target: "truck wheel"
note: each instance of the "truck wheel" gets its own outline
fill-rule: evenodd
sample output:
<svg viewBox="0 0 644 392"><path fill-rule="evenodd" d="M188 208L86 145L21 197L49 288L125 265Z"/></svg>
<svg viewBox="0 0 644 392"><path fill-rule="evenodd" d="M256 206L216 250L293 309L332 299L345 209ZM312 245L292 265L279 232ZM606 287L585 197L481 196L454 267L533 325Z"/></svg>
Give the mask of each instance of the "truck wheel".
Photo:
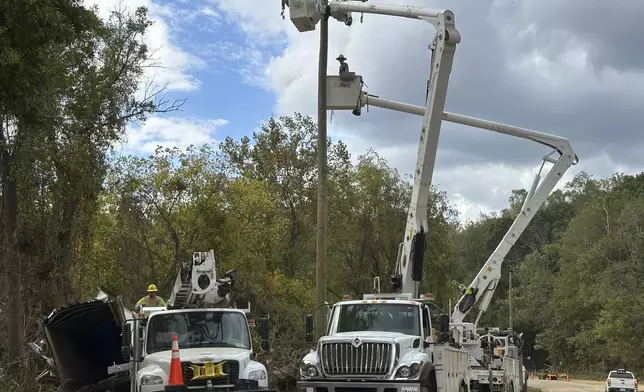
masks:
<svg viewBox="0 0 644 392"><path fill-rule="evenodd" d="M459 392L467 392L466 389L465 385L463 383L460 385Z"/></svg>
<svg viewBox="0 0 644 392"><path fill-rule="evenodd" d="M508 392L514 392L514 386L512 382L509 385L509 387Z"/></svg>

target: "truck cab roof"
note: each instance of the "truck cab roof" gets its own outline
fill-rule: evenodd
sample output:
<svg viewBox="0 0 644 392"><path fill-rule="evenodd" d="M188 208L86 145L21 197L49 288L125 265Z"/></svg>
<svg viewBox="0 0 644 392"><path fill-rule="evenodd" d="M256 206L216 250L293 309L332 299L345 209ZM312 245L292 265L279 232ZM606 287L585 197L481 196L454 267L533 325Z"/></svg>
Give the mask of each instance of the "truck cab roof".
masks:
<svg viewBox="0 0 644 392"><path fill-rule="evenodd" d="M419 305L423 302L412 300L343 300L335 304L338 305L351 305L374 304L391 304L412 305Z"/></svg>
<svg viewBox="0 0 644 392"><path fill-rule="evenodd" d="M236 313L240 313L244 314L246 313L243 309L229 308L180 308L178 309L172 309L160 310L151 314L150 318L151 317L156 314L162 313L163 314L183 313L190 312L221 312Z"/></svg>

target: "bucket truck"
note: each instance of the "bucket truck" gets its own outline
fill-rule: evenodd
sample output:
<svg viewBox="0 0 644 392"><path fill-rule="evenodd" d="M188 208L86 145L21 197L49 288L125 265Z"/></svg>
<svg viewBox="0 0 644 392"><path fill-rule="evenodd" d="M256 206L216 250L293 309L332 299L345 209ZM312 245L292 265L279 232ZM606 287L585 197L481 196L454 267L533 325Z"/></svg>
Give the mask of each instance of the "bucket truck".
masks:
<svg viewBox="0 0 644 392"><path fill-rule="evenodd" d="M289 5L290 19L300 32L311 31L322 17L332 17L350 26L351 12L377 13L424 20L433 24L438 30L430 47L432 51L430 75L424 107L384 99L365 93L362 76L348 70L344 63L338 75L327 75L326 108L333 110L352 110L353 115L360 116L362 107L369 105L423 116L413 190L403 242L400 246L392 284L396 294L365 294L362 301L342 301L332 307L325 335L319 339L317 347L302 359L298 385L309 392L341 388L371 388L405 392L414 390L445 391L465 390L472 385L472 367L478 364L470 354L483 357L481 337L476 331L474 323L465 323L462 319L480 290L485 308L491 297L489 282L500 273L500 263L564 172L578 160L566 139L526 129L444 111L448 80L456 45L461 39L454 25L454 14L449 11L436 11L415 7L357 3L345 0L333 1L323 8L314 0L292 0ZM424 241L427 230L427 206L440 129L442 121L458 123L526 139L551 147L560 155L556 161L548 155L543 161L555 163L539 188L535 183L523 206L520 216L475 281L479 288L469 288L457 306L453 320L443 313L439 318L439 338L433 339L428 307L418 296L422 275ZM516 357L518 335L490 337L482 339L492 344L504 339L506 348L495 352L502 355L506 364ZM514 367L513 379L503 385L509 390L524 387L521 368ZM307 337L312 337L312 322L309 314L307 318ZM400 320L401 325L395 326L388 324L388 320ZM462 360L464 353L468 359L467 365ZM505 380L508 371L507 366L503 374Z"/></svg>
<svg viewBox="0 0 644 392"><path fill-rule="evenodd" d="M177 275L174 286L166 307L143 307L140 311L145 317L125 309L119 299L103 300L107 307L92 300L93 310L77 309L72 313L66 308L56 312L43 322L64 392L157 392L164 391L168 381L173 335L178 337L184 383L190 391L256 391L269 392L266 367L254 359L250 326L255 324L247 319L250 309L237 309L234 304L235 271L228 271L221 278L217 278L214 250L207 252L195 252L191 262L184 263ZM268 333L268 318L262 317L259 324L261 350L269 350ZM70 323L70 318L79 317L85 322ZM62 323L68 324L64 336L60 332Z"/></svg>
<svg viewBox="0 0 644 392"><path fill-rule="evenodd" d="M468 350L473 358L470 365L475 368L472 374L473 388L483 378L477 368L487 369L487 365L481 365L482 361L489 364L489 360L484 360L481 348L481 340L486 340L477 331L479 317L488 307L501 276L501 265L509 251L567 170L578 162L578 158L565 138L532 130L448 112L443 112L442 120L475 127L532 141L554 149L544 157L541 167L523 204L519 214L495 250L490 256L470 285L464 288L462 295L455 307L450 319L450 330L457 345ZM381 98L363 91L362 76L355 75L355 81L350 83L342 82L351 86L340 88L339 83L331 82L328 103L334 109L346 110L351 109L355 115L359 115L362 107L369 105L419 115L426 115L426 109L422 107L393 101ZM520 365L516 345L522 345L521 336L511 331L499 332L500 335L491 338L504 343L502 372L495 364L497 370L491 378L486 370L485 381L497 377L504 390L520 389L525 385L524 368ZM465 322L464 318L473 308L477 304L479 312L474 323ZM541 175L547 163L552 164L542 181ZM405 276L398 268L394 279L400 279ZM329 76L332 81L339 77ZM494 350L488 356L494 357ZM420 159L417 168L421 167ZM422 141L425 134L421 134Z"/></svg>
<svg viewBox="0 0 644 392"><path fill-rule="evenodd" d="M444 107L451 64L460 35L455 26L454 15L450 10L433 10L421 7L388 5L349 1L332 1L325 7L321 7L316 0L289 0L289 17L299 31L311 31L322 17L330 16L350 26L353 12L399 16L428 22L435 27L431 73L432 88L426 104L415 179L402 243L399 248L395 275L392 279L394 293L380 293L378 282L374 294L364 294L361 300L346 299L332 306L325 335L318 340L317 347L304 357L299 370L298 389L308 392L339 392L346 390L397 392L466 392L469 385L469 364L467 351L452 345L449 329L449 315L444 313L439 316L438 334L432 334L431 296L420 295L425 239L428 228L427 210L435 155ZM338 99L353 97L352 105L343 109L353 109L361 96L351 94L359 91L361 78L353 73L344 65L339 76L328 76L326 82L329 93L327 109L338 109ZM306 317L307 341L312 342L312 315Z"/></svg>

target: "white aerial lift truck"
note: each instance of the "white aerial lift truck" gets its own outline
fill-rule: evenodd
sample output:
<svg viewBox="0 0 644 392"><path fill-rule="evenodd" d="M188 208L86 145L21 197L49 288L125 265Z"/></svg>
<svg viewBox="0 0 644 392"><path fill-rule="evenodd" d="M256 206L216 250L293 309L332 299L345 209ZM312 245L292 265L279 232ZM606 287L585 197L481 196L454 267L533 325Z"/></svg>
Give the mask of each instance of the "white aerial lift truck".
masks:
<svg viewBox="0 0 644 392"><path fill-rule="evenodd" d="M327 76L327 110L352 110L354 115L360 115L362 106L369 105L423 116L413 191L404 238L400 247L392 285L398 294L382 295L377 289L375 295L363 295L363 301L343 301L332 308L325 336L319 340L317 348L303 358L298 386L308 392L333 392L328 389L362 388L388 392L449 391L464 390L475 385L469 359L482 358L490 351L483 351L481 346L502 342L503 373L504 389L508 391L527 389L517 351L520 336L514 334L492 337L489 330L485 337L477 334L476 323L464 323L464 317L478 301L481 313L487 308L501 273L501 263L514 243L567 169L578 161L567 140L560 137L513 126L446 112L444 106L455 47L460 41L460 35L454 25L454 14L450 11L438 11L417 7L358 3L347 0L331 1L327 7L321 7L316 0L290 0L289 9L290 18L300 32L311 31L322 17L332 17L351 26L351 12L384 14L424 20L433 24L438 29L433 42L430 75L425 107L386 100L364 92L362 76L349 71ZM444 314L439 317L439 335L437 340L432 337L429 308L418 295L422 275L424 240L427 229L427 205L441 124L443 120L488 130L530 140L551 147L559 156L556 160L549 155L543 160L554 164L540 186L538 174L518 218L456 306L452 318ZM393 328L383 323L366 321L388 317L402 319L416 318L416 328ZM307 318L307 337L312 336L312 320L310 314ZM462 353L467 353L468 364L462 360ZM496 355L490 354L492 364Z"/></svg>
<svg viewBox="0 0 644 392"><path fill-rule="evenodd" d="M495 250L490 256L470 285L463 290L462 296L454 308L450 321L450 329L459 345L469 350L473 359L472 390L477 391L477 385L482 385L483 389L508 391L515 390L527 390L523 365L516 345L522 345L521 336L511 331L501 331L494 328L496 335L490 336L485 332L478 334L478 321L483 312L487 310L501 276L501 266L506 256L564 174L570 167L579 161L566 138L507 125L446 112L442 115L444 120L480 128L529 140L553 148L552 152L544 157L540 170L536 177L517 217ZM360 108L353 104L354 113L362 107L368 105L420 115L425 113L424 107L405 104L384 99L360 91L358 101ZM478 315L473 323L464 321L466 315L473 309L478 304ZM350 103L343 96L341 102L331 101L330 105L337 105L340 110ZM495 361L497 348L501 345L502 363ZM552 164L542 181L541 175L546 163ZM481 346L496 342L485 354ZM493 383L500 387L494 388Z"/></svg>
<svg viewBox="0 0 644 392"><path fill-rule="evenodd" d="M208 252L194 252L192 261L184 264L178 273L167 307L144 307L136 312L126 310L119 299L96 300L56 311L43 323L50 345L63 392L165 392L168 381L173 335L178 337L182 373L185 385L182 390L194 392L219 391L257 391L268 392L268 376L265 366L255 360L249 324L247 317L251 309L237 309L234 305L235 270L229 271L217 279L214 251ZM260 343L262 350L269 350L268 318L262 317L259 324ZM139 313L150 316L140 318ZM76 323L71 322L76 317Z"/></svg>
<svg viewBox="0 0 644 392"><path fill-rule="evenodd" d="M421 7L375 4L351 1L330 1L327 7L321 7L316 0L289 0L289 17L299 31L311 31L322 17L332 17L351 26L352 12L358 12L398 16L430 22L437 30L433 40L431 72L431 89L426 103L414 185L402 244L399 249L396 271L393 281L395 293L387 294L380 293L378 279L375 294L365 294L361 300L347 300L335 304L331 310L326 333L318 342L317 347L302 359L298 381L298 389L307 392L377 391L382 392L466 392L469 385L469 360L467 351L449 344L449 314L439 316L438 334L432 334L432 322L430 313L431 297L419 294L422 272L426 233L428 229L427 206L436 151L453 57L460 39L452 11L434 10ZM361 92L361 77L348 71L339 75L327 77L328 109L355 109L359 115ZM309 313L306 324L307 340L312 340L312 319Z"/></svg>

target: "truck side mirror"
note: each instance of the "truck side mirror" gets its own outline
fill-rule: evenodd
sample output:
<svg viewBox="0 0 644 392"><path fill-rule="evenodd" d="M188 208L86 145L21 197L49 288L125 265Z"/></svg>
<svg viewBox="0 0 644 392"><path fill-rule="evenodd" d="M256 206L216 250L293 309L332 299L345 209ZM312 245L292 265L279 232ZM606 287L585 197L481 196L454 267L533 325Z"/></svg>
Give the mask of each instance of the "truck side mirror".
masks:
<svg viewBox="0 0 644 392"><path fill-rule="evenodd" d="M269 338L269 322L268 318L265 318L265 317L260 319L260 343L261 349L265 351L269 351L270 349Z"/></svg>
<svg viewBox="0 0 644 392"><path fill-rule="evenodd" d="M311 314L307 314L305 318L305 326L306 342L308 343L312 343L313 341L313 317Z"/></svg>
<svg viewBox="0 0 644 392"><path fill-rule="evenodd" d="M137 328L136 341L132 350L132 354L134 362L138 362L142 361L143 355L143 346L144 326L140 325L135 328Z"/></svg>
<svg viewBox="0 0 644 392"><path fill-rule="evenodd" d="M131 336L132 338L131 332L130 325L126 323L122 326L122 330L121 339L122 337L121 345L122 343L121 350L121 354L124 359L128 361L130 360L131 352Z"/></svg>
<svg viewBox="0 0 644 392"><path fill-rule="evenodd" d="M438 322L438 326L439 334L438 341L441 343L447 342L449 339L449 321L450 316L447 314L440 314L439 317Z"/></svg>
<svg viewBox="0 0 644 392"><path fill-rule="evenodd" d="M121 342L122 346L131 346L132 342L132 336L131 332L132 332L129 324L125 323L122 328L122 332L121 334L122 340Z"/></svg>

